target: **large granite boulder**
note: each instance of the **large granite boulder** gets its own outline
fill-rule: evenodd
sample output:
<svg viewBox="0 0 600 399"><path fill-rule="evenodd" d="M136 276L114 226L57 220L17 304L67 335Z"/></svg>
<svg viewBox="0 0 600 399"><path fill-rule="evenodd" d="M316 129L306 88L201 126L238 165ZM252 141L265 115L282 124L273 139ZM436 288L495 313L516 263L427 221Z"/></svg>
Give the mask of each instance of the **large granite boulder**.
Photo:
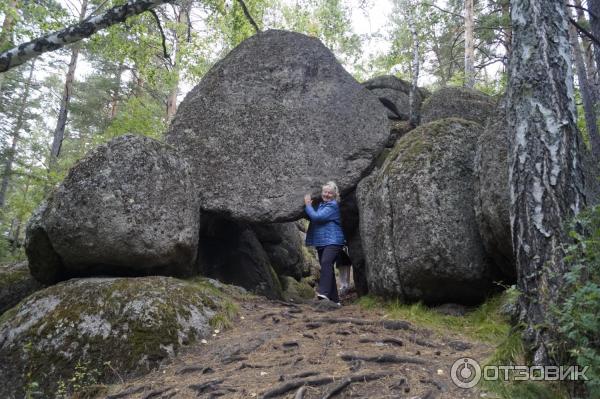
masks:
<svg viewBox="0 0 600 399"><path fill-rule="evenodd" d="M445 87L435 92L424 101L421 107L421 123L424 124L436 120L452 117L460 118L476 122L482 125L485 125L487 118L493 115L497 108L497 101L491 97L481 92L471 89L460 87Z"/></svg>
<svg viewBox="0 0 600 399"><path fill-rule="evenodd" d="M26 250L32 275L41 282L50 283L73 276L104 275L130 276L154 274L187 275L192 273L197 250L199 223L199 204L188 165L173 147L146 137L127 135L116 138L92 151L72 168L64 180L47 201L35 213L27 227Z"/></svg>
<svg viewBox="0 0 600 399"><path fill-rule="evenodd" d="M409 120L410 116L410 108L409 99L411 84L392 75L383 75L363 82L363 86L370 90L371 93L376 96L385 107L389 119ZM424 89L418 88L416 92L415 105L419 108L423 100L428 94Z"/></svg>
<svg viewBox="0 0 600 399"><path fill-rule="evenodd" d="M366 261L366 275L370 293L412 301L423 301L427 303L454 302L471 303L483 299L489 292L493 278L491 265L482 245L474 213L473 164L477 139L482 130L480 125L460 119L449 118L421 126L400 138L384 165L358 184L357 195L360 214L361 239Z"/></svg>
<svg viewBox="0 0 600 399"><path fill-rule="evenodd" d="M15 264L0 265L0 315L17 304L22 300L34 292L44 287L31 276L27 262L20 262Z"/></svg>
<svg viewBox="0 0 600 399"><path fill-rule="evenodd" d="M252 227L249 223L227 219L217 215L203 212L198 251L197 268L202 275L230 284L240 286L254 293L262 295L272 299L282 299L282 293L281 284L268 256Z"/></svg>
<svg viewBox="0 0 600 399"><path fill-rule="evenodd" d="M510 196L508 176L508 127L503 108L497 109L498 115L489 119L477 142L474 185L475 195L474 209L479 230L486 251L500 270L508 282L514 282L516 278L516 268L512 248L512 244L510 220Z"/></svg>
<svg viewBox="0 0 600 399"><path fill-rule="evenodd" d="M27 385L37 382L41 397L53 397L59 386L69 395L73 393L73 381L81 381L74 374L86 372L99 383L111 383L117 381L117 374L124 378L138 376L158 367L162 362L175 356L182 347L212 334L212 327L232 316L235 308L226 296L208 282L201 280L187 282L171 278L158 276L137 278L105 278L73 279L36 292L0 317L0 386L0 398L24 398Z"/></svg>
<svg viewBox="0 0 600 399"><path fill-rule="evenodd" d="M184 156L191 161L203 210L242 220L257 222L290 221L301 217L303 210L302 196L308 192L317 192L326 181L335 180L343 193L351 189L368 170L390 134L384 107L337 62L334 55L318 39L287 31L269 30L248 38L214 66L182 102L167 134L167 142L179 148Z"/></svg>

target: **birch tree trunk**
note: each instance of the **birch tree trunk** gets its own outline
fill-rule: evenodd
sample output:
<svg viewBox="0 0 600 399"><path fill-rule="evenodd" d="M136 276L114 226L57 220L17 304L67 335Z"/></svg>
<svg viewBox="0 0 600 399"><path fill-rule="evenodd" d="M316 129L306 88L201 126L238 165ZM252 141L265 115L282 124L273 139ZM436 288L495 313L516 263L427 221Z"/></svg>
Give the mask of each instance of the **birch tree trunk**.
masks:
<svg viewBox="0 0 600 399"><path fill-rule="evenodd" d="M4 50L10 42L10 40L15 20L13 14L17 9L17 0L9 0L6 14L4 20L2 24L2 28L0 32L0 50Z"/></svg>
<svg viewBox="0 0 600 399"><path fill-rule="evenodd" d="M170 121L176 113L177 107L177 97L179 92L180 70L180 50L185 39L180 33L180 24L189 25L189 13L191 6L191 2L184 2L179 8L176 18L177 24L173 30L174 42L173 44L172 57L174 63L173 68L173 72L175 75L175 80L174 85L167 99L167 120Z"/></svg>
<svg viewBox="0 0 600 399"><path fill-rule="evenodd" d="M65 129L67 120L70 101L73 87L79 52L80 50L78 44L72 47L71 56L65 80L56 127L55 127L51 149L49 166L51 171L55 168L64 137ZM82 0L79 17L79 22L83 21L85 17L88 3L88 0Z"/></svg>
<svg viewBox="0 0 600 399"><path fill-rule="evenodd" d="M412 78L412 82L409 94L410 123L414 126L418 126L420 117L419 111L416 105L416 97L418 88L419 66L419 40L416 28L415 20L411 10L409 10L407 15L409 27L412 36L413 42Z"/></svg>
<svg viewBox="0 0 600 399"><path fill-rule="evenodd" d="M569 32L573 53L575 60L575 65L579 83L579 86L582 98L587 131L590 139L592 150L593 159L597 161L600 160L600 136L599 136L592 92L590 87L580 44L578 39L578 35L575 27L571 24L569 24Z"/></svg>
<svg viewBox="0 0 600 399"><path fill-rule="evenodd" d="M17 0L9 0L7 9L0 33L0 51L4 50L5 48L9 46L15 20L14 16L11 13L16 12L17 8ZM0 92L2 89L4 79L4 75L0 75Z"/></svg>
<svg viewBox="0 0 600 399"><path fill-rule="evenodd" d="M11 147L8 151L4 164L4 171L1 184L0 185L0 209L4 208L6 200L6 196L11 177L12 177L12 169L16 154L16 150L20 137L20 132L23 126L25 112L29 97L31 85L33 78L33 74L35 67L35 62L32 62L30 68L29 74L26 82L19 109L16 122L11 134L12 140Z"/></svg>
<svg viewBox="0 0 600 399"><path fill-rule="evenodd" d="M465 65L465 86L469 88L473 88L475 83L474 58L474 23L473 0L465 0L464 13L465 35L465 55L464 59Z"/></svg>
<svg viewBox="0 0 600 399"><path fill-rule="evenodd" d="M508 99L508 118L511 133L509 155L509 176L511 200L510 216L514 251L517 267L517 283L521 294L519 302L521 320L526 326L524 338L533 356L533 364L550 364L554 347L554 323L550 310L551 305L555 302L565 269L561 245L568 241L563 226L586 204L583 192L583 175L579 151L579 138L575 121L575 113L572 63L568 33L568 23L564 0L512 0L511 18L513 30L512 53L509 72Z"/></svg>

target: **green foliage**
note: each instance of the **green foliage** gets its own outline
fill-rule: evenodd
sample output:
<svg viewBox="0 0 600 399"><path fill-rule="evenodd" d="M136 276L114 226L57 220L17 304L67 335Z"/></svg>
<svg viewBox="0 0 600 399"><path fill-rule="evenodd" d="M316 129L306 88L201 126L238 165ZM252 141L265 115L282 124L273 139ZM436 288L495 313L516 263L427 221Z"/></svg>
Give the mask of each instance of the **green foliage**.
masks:
<svg viewBox="0 0 600 399"><path fill-rule="evenodd" d="M502 306L511 298L509 292L504 294L492 297L476 308L470 311L464 316L455 316L445 315L420 303L410 304L404 304L397 300L391 301L386 301L370 296L361 297L358 303L366 309L381 309L386 312L386 316L392 319L403 319L432 329L443 334L462 334L485 342L494 343L508 335L509 327L508 321L501 311Z"/></svg>
<svg viewBox="0 0 600 399"><path fill-rule="evenodd" d="M317 37L334 53L341 63L351 65L357 62L361 54L361 38L353 32L350 16L352 11L339 0L300 0L291 5L281 2L277 10L271 11L280 14L280 20L273 21L274 27L303 33L309 36Z"/></svg>
<svg viewBox="0 0 600 399"><path fill-rule="evenodd" d="M566 341L566 349L576 363L581 366L590 366L587 376L591 379L585 383L591 397L600 397L600 320L598 316L600 312L600 206L595 206L583 212L575 218L572 224L570 233L573 243L567 247L565 259L571 270L565 274L563 291L561 297L565 299L556 310L556 315L559 322L559 329Z"/></svg>
<svg viewBox="0 0 600 399"><path fill-rule="evenodd" d="M543 381L518 381L511 378L506 381L502 379L494 380L488 380L482 379L479 388L486 393L486 397L490 397L502 399L536 399L540 398L551 399L560 399L568 397L565 386L558 383ZM521 331L513 328L507 336L503 337L493 354L486 360L482 366L489 365L526 365L525 349L523 343Z"/></svg>

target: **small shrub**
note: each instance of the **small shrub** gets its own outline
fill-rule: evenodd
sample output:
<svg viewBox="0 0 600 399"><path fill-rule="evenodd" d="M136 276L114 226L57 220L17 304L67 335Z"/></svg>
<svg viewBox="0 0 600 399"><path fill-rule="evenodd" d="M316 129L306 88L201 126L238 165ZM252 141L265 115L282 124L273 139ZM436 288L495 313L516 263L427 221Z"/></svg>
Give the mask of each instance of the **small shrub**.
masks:
<svg viewBox="0 0 600 399"><path fill-rule="evenodd" d="M589 366L589 370L586 374L589 379L585 384L590 397L600 397L600 316L600 252L600 206L595 206L581 213L572 223L570 235L574 242L567 247L565 259L570 271L564 275L563 291L561 297L565 299L556 309L559 331L563 335L565 343L565 350L576 364L582 367Z"/></svg>

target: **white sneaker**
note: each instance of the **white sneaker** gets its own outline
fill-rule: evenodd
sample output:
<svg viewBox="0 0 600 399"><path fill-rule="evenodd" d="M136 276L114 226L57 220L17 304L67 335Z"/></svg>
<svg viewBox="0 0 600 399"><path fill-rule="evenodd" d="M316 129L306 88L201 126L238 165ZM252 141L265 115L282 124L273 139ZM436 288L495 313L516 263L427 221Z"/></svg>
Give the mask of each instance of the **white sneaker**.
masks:
<svg viewBox="0 0 600 399"><path fill-rule="evenodd" d="M317 298L321 300L328 300L330 299L326 296L322 294L317 294Z"/></svg>

